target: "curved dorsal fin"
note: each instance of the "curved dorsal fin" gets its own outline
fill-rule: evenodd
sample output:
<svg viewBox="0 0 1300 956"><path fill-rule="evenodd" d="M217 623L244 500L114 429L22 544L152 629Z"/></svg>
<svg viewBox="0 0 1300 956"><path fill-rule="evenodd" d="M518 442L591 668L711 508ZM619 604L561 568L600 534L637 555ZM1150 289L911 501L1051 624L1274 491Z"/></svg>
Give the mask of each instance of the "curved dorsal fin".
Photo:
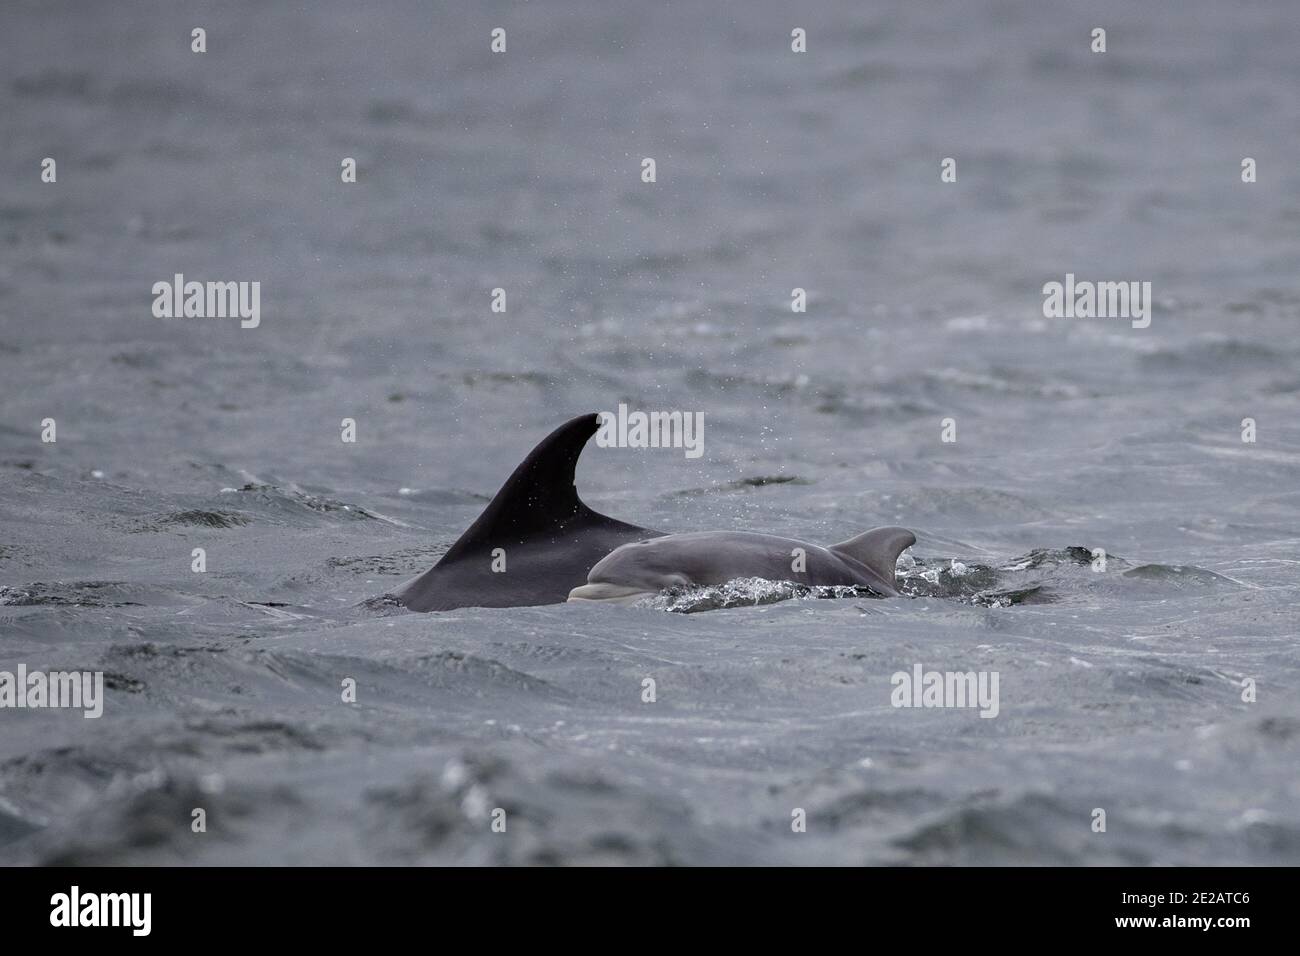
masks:
<svg viewBox="0 0 1300 956"><path fill-rule="evenodd" d="M895 568L898 556L907 548L917 541L913 533L901 527L883 527L870 530L838 544L831 545L830 550L840 553L864 565L891 587L896 589Z"/></svg>
<svg viewBox="0 0 1300 956"><path fill-rule="evenodd" d="M438 565L456 561L471 553L537 536L558 533L577 525L601 525L614 528L632 527L592 511L579 499L574 483L576 463L587 442L598 428L598 414L588 414L573 419L556 429L536 446L515 470L482 513L442 557Z"/></svg>

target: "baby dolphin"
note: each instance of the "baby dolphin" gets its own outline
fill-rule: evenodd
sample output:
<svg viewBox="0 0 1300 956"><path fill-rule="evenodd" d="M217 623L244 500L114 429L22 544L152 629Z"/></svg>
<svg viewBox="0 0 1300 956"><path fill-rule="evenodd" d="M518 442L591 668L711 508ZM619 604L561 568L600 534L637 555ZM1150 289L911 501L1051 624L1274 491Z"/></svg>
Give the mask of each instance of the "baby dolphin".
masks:
<svg viewBox="0 0 1300 956"><path fill-rule="evenodd" d="M718 585L739 578L752 577L817 586L832 585L864 586L884 597L898 596L894 569L899 555L916 541L911 531L897 527L877 528L827 548L773 535L744 532L697 532L666 535L621 545L595 564L589 572L588 583L570 590L568 600L629 604L673 586Z"/></svg>

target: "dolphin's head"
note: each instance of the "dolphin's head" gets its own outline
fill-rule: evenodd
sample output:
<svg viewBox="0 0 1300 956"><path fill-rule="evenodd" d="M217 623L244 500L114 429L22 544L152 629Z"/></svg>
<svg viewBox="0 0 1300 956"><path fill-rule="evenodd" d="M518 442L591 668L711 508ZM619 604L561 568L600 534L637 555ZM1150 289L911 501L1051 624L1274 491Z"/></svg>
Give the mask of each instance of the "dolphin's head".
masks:
<svg viewBox="0 0 1300 956"><path fill-rule="evenodd" d="M693 584L692 578L682 570L682 543L673 539L681 536L670 536L662 538L647 539L622 545L600 560L589 572L588 583L572 590L568 601L600 601L627 604L655 594L667 588Z"/></svg>

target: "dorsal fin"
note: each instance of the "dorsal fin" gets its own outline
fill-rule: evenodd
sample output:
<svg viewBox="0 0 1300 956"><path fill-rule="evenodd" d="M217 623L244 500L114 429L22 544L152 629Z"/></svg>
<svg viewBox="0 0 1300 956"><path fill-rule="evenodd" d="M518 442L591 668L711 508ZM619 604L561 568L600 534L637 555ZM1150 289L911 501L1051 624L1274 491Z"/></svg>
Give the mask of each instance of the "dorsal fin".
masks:
<svg viewBox="0 0 1300 956"><path fill-rule="evenodd" d="M896 589L895 568L898 556L907 548L915 544L916 540L914 533L900 527L883 527L870 530L838 544L831 545L830 549L863 564L892 588Z"/></svg>
<svg viewBox="0 0 1300 956"><path fill-rule="evenodd" d="M599 524L613 528L633 527L592 511L579 499L574 483L576 463L587 442L597 429L599 420L597 414L587 414L573 419L556 429L538 444L515 470L482 513L441 558L439 565L459 560L468 554L542 535L559 533L575 525Z"/></svg>

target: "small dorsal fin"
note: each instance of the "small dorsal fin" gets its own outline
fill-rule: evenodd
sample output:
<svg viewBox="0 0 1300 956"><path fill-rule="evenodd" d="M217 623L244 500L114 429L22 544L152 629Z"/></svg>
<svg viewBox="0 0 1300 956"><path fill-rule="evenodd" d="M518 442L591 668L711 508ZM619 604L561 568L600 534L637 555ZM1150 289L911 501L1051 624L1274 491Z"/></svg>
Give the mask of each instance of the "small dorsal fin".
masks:
<svg viewBox="0 0 1300 956"><path fill-rule="evenodd" d="M598 415L588 414L573 419L556 429L538 444L515 470L482 513L442 557L438 564L447 564L484 549L521 541L530 537L561 532L578 524L586 525L597 524L613 528L632 527L592 511L579 499L574 483L576 463L587 442L598 428Z"/></svg>
<svg viewBox="0 0 1300 956"><path fill-rule="evenodd" d="M831 545L830 549L864 565L892 588L896 589L895 568L898 556L907 548L915 544L916 540L914 533L900 527L883 527L870 530L838 544Z"/></svg>

